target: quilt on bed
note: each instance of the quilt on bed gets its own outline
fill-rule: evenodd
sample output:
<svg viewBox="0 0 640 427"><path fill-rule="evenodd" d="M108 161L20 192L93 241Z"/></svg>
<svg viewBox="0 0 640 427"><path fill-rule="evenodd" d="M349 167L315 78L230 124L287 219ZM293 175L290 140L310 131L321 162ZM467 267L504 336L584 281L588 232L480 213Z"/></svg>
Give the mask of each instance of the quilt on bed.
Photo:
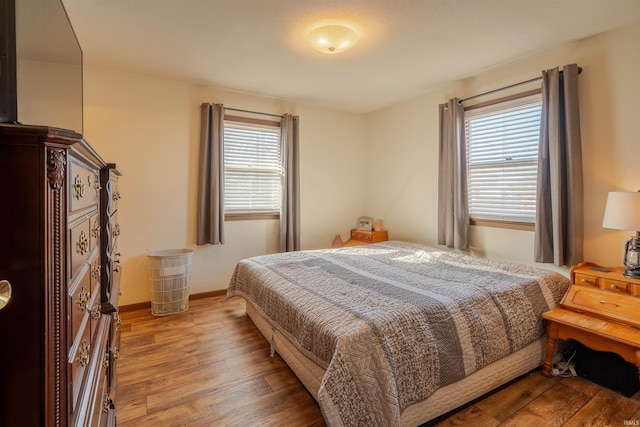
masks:
<svg viewBox="0 0 640 427"><path fill-rule="evenodd" d="M569 285L568 279L559 274L529 266L491 261L405 242L386 242L372 245L326 250L291 252L250 258L239 262L228 287L228 296L243 296L304 354L327 370L316 398L329 425L399 425L401 412L407 406L425 399L438 388L455 382L483 367L531 343L544 334L541 313L557 305Z"/></svg>

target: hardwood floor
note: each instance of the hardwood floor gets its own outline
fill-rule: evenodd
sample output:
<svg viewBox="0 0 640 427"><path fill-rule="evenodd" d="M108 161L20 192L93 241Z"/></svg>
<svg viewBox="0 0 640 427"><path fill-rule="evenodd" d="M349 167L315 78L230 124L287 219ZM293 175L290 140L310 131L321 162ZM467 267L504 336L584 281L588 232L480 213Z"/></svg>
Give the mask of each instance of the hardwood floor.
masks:
<svg viewBox="0 0 640 427"><path fill-rule="evenodd" d="M140 426L325 426L317 404L278 355L269 357L269 345L246 315L243 300L236 298L226 300L224 296L190 300L190 308L184 312L162 317L151 316L149 308L122 313L120 356L118 363L117 414L119 427ZM614 426L637 425L640 418L640 393L628 398L579 378L545 378L537 371L435 424L440 427L462 425L486 427L499 426Z"/></svg>

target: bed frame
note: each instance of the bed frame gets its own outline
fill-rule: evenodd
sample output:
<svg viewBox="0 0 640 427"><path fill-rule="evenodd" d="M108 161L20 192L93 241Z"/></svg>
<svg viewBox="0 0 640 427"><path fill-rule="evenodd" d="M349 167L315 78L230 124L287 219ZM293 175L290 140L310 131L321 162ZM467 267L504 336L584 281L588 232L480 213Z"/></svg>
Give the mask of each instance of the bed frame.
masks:
<svg viewBox="0 0 640 427"><path fill-rule="evenodd" d="M540 366L543 361L546 338L542 337L521 349L479 370L459 381L441 388L434 392L428 399L410 406L405 409L401 416L401 426L418 426L461 406L475 399ZM260 314L250 301L246 301L246 312L256 326L271 345L271 349L279 354L314 398L317 400L317 394L325 373L323 368L302 354L288 339L269 323L267 319ZM340 425L340 420L326 419L325 413L325 420L328 425Z"/></svg>

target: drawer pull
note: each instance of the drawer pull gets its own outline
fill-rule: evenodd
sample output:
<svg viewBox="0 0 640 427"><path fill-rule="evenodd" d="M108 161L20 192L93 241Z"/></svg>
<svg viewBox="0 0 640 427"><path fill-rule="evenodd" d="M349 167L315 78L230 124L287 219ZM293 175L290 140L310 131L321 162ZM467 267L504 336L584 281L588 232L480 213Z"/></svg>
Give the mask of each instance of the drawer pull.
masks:
<svg viewBox="0 0 640 427"><path fill-rule="evenodd" d="M618 289L618 286L614 284L612 284L611 283L610 288L616 290L614 289Z"/></svg>
<svg viewBox="0 0 640 427"><path fill-rule="evenodd" d="M603 301L599 301L599 303L604 305L605 304L610 304L616 307L617 308L621 307L621 306L615 303Z"/></svg>
<svg viewBox="0 0 640 427"><path fill-rule="evenodd" d="M99 302L96 302L93 307L91 311L91 315L94 320L98 320L100 318L101 312L101 306Z"/></svg>
<svg viewBox="0 0 640 427"><path fill-rule="evenodd" d="M581 282L587 284L585 283L589 283L588 279L583 278L581 281Z"/></svg>
<svg viewBox="0 0 640 427"><path fill-rule="evenodd" d="M84 255L89 249L89 243L88 239L85 234L84 231L81 231L76 246L77 252L81 254L79 255Z"/></svg>
<svg viewBox="0 0 640 427"><path fill-rule="evenodd" d="M87 307L88 303L90 299L90 294L84 286L83 286L80 291L77 303L78 308L82 311L84 311Z"/></svg>
<svg viewBox="0 0 640 427"><path fill-rule="evenodd" d="M11 299L12 293L12 288L10 282L6 280L0 280L0 310L1 310L8 304Z"/></svg>
<svg viewBox="0 0 640 427"><path fill-rule="evenodd" d="M79 355L77 360L82 367L86 367L89 361L89 357L90 345L85 341L87 340L83 340L81 347L79 351Z"/></svg>
<svg viewBox="0 0 640 427"><path fill-rule="evenodd" d="M111 399L110 399L108 394L105 393L104 398L102 405L102 412L104 413L108 413L111 408Z"/></svg>
<svg viewBox="0 0 640 427"><path fill-rule="evenodd" d="M84 197L85 186L82 182L82 179L79 174L75 177L73 186L74 190L74 194L76 198L78 200Z"/></svg>
<svg viewBox="0 0 640 427"><path fill-rule="evenodd" d="M92 229L92 235L94 239L98 239L100 235L100 229L101 229L100 225L97 221L94 223L94 227Z"/></svg>
<svg viewBox="0 0 640 427"><path fill-rule="evenodd" d="M101 267L102 266L98 263L95 263L91 271L92 277L97 280L100 279Z"/></svg>
<svg viewBox="0 0 640 427"><path fill-rule="evenodd" d="M94 183L94 189L96 193L97 197L98 196L100 195L100 191L102 188L100 184L99 176L96 173Z"/></svg>

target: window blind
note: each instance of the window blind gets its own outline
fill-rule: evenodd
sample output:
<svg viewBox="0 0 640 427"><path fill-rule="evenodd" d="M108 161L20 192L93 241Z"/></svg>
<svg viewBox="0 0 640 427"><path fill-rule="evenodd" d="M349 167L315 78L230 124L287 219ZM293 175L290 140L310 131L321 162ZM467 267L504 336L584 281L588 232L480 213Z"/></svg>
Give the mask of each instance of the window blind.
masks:
<svg viewBox="0 0 640 427"><path fill-rule="evenodd" d="M540 95L503 103L465 113L465 128L467 147L468 200L471 218L530 223L535 223L537 167L541 108Z"/></svg>
<svg viewBox="0 0 640 427"><path fill-rule="evenodd" d="M282 174L280 148L280 127L275 127L225 121L224 126L224 200L226 213L280 213L281 195Z"/></svg>

